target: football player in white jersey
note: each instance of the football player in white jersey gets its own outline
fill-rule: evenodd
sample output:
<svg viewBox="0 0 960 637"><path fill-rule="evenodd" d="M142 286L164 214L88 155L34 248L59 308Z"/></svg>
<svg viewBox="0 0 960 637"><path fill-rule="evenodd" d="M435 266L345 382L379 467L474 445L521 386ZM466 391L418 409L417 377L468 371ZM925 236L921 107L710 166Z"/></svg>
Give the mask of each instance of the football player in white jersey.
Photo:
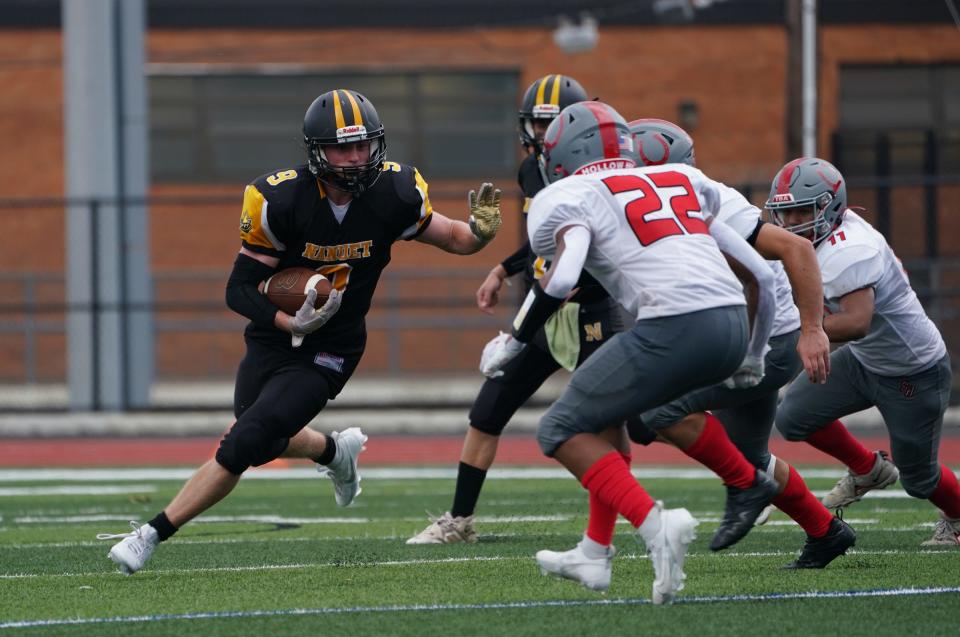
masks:
<svg viewBox="0 0 960 637"><path fill-rule="evenodd" d="M812 494L799 474L788 463L769 454L768 442L774 423L779 389L794 379L807 362L810 380L818 382L828 367L829 341L822 329L822 287L815 251L809 242L773 224L762 222L760 211L735 190L718 184L722 199L717 218L732 228L766 257L775 275L777 306L761 384L741 389L722 384L696 390L627 422L631 440L645 445L659 439L673 444L718 474L728 489L725 518L743 516L742 521L722 523L710 543L711 550L721 550L734 544L750 530L763 503L770 500L795 520L809 535L802 554L789 568L823 568L855 543L855 533L847 524L837 518ZM611 546L616 520L591 502L587 531L578 546L563 552L544 550L535 555L541 570L600 590L610 582L612 550L603 550ZM682 127L661 119L639 119L629 123L643 165L679 163L695 166L694 142ZM753 486L757 470L777 479L768 491ZM726 444L714 443L724 430L737 449L732 453ZM791 280L796 282L798 302L794 302Z"/></svg>
<svg viewBox="0 0 960 637"><path fill-rule="evenodd" d="M670 603L684 584L683 562L697 522L686 509L664 509L635 481L617 448L600 434L611 425L696 389L730 378L739 386L757 385L763 377L763 351L772 328L775 305L773 273L759 255L733 230L712 218L720 208L719 185L691 166L677 165L638 168L633 137L624 119L609 106L600 102L582 102L565 108L547 130L544 139L545 172L551 184L534 198L528 218L528 233L533 251L553 263L545 276L535 283L514 320L512 333L499 336L486 347L480 368L486 375L495 374L520 351L549 316L561 306L584 268L637 319L632 328L613 337L575 371L568 387L540 421L537 435L542 451L563 464L612 515L626 516L648 548L655 571L653 603ZM721 249L752 283L750 293L757 307L750 335L743 286L727 264Z"/></svg>
<svg viewBox="0 0 960 637"><path fill-rule="evenodd" d="M824 282L825 313L824 328L832 342L844 344L831 354L831 374L826 384L816 385L799 376L789 388L775 418L777 427L787 440L804 440L847 465L850 471L823 500L828 507L841 507L859 500L869 490L889 486L899 477L905 490L913 497L930 500L942 512L933 538L924 545L960 545L960 486L952 470L938 462L939 440L952 379L949 357L941 335L920 304L904 270L883 236L848 207L844 178L834 166L819 158L798 158L785 165L774 178L766 205L776 223L814 242ZM879 408L890 435L892 461L883 453L868 450L848 432L838 418L873 406Z"/></svg>

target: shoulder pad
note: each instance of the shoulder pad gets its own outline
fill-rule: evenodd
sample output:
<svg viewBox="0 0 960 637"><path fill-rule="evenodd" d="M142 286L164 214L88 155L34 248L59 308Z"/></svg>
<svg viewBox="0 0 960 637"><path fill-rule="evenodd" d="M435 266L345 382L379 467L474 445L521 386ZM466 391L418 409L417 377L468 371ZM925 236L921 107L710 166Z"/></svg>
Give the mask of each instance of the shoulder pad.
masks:
<svg viewBox="0 0 960 637"><path fill-rule="evenodd" d="M868 243L852 241L845 238L846 234L842 228L834 233L838 236L826 239L818 250L818 259L820 263L824 289L824 296L829 299L838 298L855 290L874 285L882 276L884 269L883 253L875 246Z"/></svg>

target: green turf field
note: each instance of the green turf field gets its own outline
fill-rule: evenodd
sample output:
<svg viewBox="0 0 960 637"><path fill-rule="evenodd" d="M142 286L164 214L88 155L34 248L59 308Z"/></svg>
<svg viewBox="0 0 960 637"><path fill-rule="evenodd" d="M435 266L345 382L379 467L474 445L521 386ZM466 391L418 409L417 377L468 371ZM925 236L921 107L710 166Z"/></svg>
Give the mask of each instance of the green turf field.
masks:
<svg viewBox="0 0 960 637"><path fill-rule="evenodd" d="M618 525L613 586L605 596L568 582L541 576L531 556L540 548L567 549L577 541L585 523L586 495L572 479L523 476L489 480L480 504L479 544L438 547L405 546L404 540L426 524L425 510L441 514L450 504L453 479L426 479L387 469L367 472L362 496L348 510L335 508L330 482L317 478L244 480L230 498L160 547L145 570L131 577L119 575L105 556L111 542L96 542L97 532L123 532L129 519L145 521L176 492L183 480L144 475L75 474L70 482L51 476L26 481L8 472L0 483L0 631L25 635L115 635L378 634L587 635L630 630L631 634L712 635L960 635L960 550L918 548L932 534L933 508L896 490L874 495L847 510L845 518L860 532L856 549L823 571L780 571L803 544L804 534L779 514L722 555L709 553L706 545L721 513L724 492L715 479L693 476L640 478L650 492L671 506L686 506L702 523L687 562L687 586L673 607L654 607L648 603L653 569L625 524ZM828 489L835 479L813 471L812 488Z"/></svg>

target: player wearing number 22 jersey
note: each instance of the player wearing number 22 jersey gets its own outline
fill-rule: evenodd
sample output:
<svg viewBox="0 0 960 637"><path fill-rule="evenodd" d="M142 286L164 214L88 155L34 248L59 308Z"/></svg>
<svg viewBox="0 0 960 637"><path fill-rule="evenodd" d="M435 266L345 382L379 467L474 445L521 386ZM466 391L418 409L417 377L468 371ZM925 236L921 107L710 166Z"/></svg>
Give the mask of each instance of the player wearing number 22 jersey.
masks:
<svg viewBox="0 0 960 637"><path fill-rule="evenodd" d="M585 269L636 319L631 328L613 337L575 371L568 386L540 421L537 436L542 451L565 466L590 493L591 516L626 517L650 552L655 575L651 598L655 604L671 602L683 585L683 560L697 523L686 509L663 509L636 481L618 449L602 433L634 415L670 401L695 388L710 385L731 377L756 385L762 375L762 364L746 366L748 360L759 361L771 331L775 309L774 276L764 261L734 230L713 219L721 205L719 186L694 167L674 164L639 168L632 134L624 119L609 106L599 102L582 102L563 109L544 135L545 174L551 183L533 199L527 224L532 251L551 262L549 272L534 285L513 322L512 333L488 344L481 367L486 374L494 373L525 347L544 320L561 305ZM758 307L750 336L743 288L720 250L744 266L758 285ZM608 582L596 581L595 587L602 590Z"/></svg>

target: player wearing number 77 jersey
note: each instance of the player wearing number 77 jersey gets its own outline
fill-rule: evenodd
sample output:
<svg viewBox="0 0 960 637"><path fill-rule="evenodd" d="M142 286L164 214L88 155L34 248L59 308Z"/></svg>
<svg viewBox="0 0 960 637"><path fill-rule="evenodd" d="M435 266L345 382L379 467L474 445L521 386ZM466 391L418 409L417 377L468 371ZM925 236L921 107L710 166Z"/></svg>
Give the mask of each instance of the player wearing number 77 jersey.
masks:
<svg viewBox="0 0 960 637"><path fill-rule="evenodd" d="M923 544L960 546L960 486L952 470L938 462L939 441L952 381L950 359L941 335L920 304L901 265L883 236L847 206L845 179L833 165L819 158L800 158L787 163L775 176L766 205L776 223L814 243L820 265L827 313L822 326L832 342L844 344L831 354L831 374L826 384L815 385L800 376L789 387L777 412L776 425L787 440L803 440L847 465L849 472L824 499L825 506L838 508L856 502L869 490L887 487L899 478L908 495L930 501L942 512L933 537ZM847 431L839 418L873 406L878 407L890 435L893 462L882 452L869 451Z"/></svg>
<svg viewBox="0 0 960 637"><path fill-rule="evenodd" d="M432 210L426 182L414 167L386 161L385 129L371 102L353 90L333 90L319 96L308 108L302 125L308 163L260 177L246 188L240 225L241 247L226 288L227 305L250 320L244 335L248 351L237 372L234 403L236 420L221 442L215 457L201 467L166 508L144 525L127 534L103 535L102 539L122 538L108 553L123 573L131 574L143 567L160 541L168 539L177 529L229 494L249 467L263 465L280 456L311 459L333 481L336 504L347 507L361 491L357 460L367 438L357 427L326 435L305 427L345 385L361 358L366 342L365 319L380 275L389 262L393 243L413 239L459 255L477 252L494 237L500 224L499 193L488 183L469 195L470 222L452 220ZM257 285L278 270L296 266L311 268L328 276L335 287L324 307L315 310L313 290L295 317L287 314L258 292Z"/></svg>
<svg viewBox="0 0 960 637"><path fill-rule="evenodd" d="M772 328L775 307L774 276L763 260L736 232L719 222L709 225L720 204L718 185L695 168L682 165L635 168L639 161L628 125L612 107L599 102L583 102L564 108L543 137L547 178L552 183L534 198L528 218L528 233L533 251L553 263L545 276L535 284L514 320L512 334L495 339L485 350L482 371L491 375L509 360L563 302L584 268L637 320L630 329L615 336L575 371L567 388L542 419L536 432L542 452L562 463L601 504L628 519L650 552L655 572L653 603L669 603L683 586L683 562L697 522L686 509L662 509L634 479L617 449L598 434L611 425L678 397L695 388L715 384L733 375L739 384L756 384L762 377L762 352ZM721 248L754 284L758 306L750 336L743 286L728 265Z"/></svg>

